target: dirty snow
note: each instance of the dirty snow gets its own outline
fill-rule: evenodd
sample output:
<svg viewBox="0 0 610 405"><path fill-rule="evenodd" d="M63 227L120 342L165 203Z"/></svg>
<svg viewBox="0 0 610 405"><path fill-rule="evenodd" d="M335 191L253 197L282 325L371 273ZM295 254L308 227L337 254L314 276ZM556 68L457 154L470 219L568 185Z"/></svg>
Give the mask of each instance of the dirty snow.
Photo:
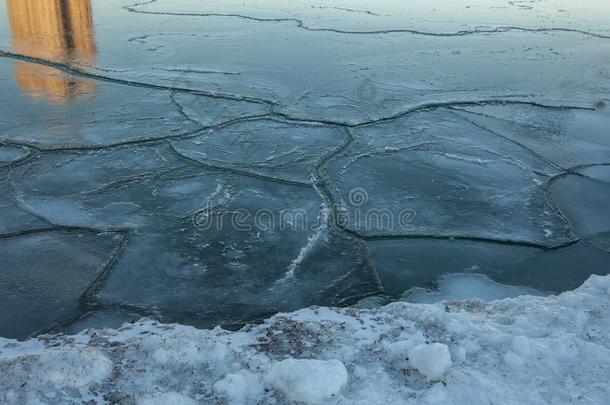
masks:
<svg viewBox="0 0 610 405"><path fill-rule="evenodd" d="M476 300L451 301L429 304L399 302L375 309L313 307L288 314L279 314L258 325L249 326L234 332L221 329L201 330L188 326L163 324L144 319L117 329L88 330L74 336L46 335L22 342L0 338L0 402L12 404L74 402L168 403L255 404L269 403L352 404L436 403L441 404L490 404L501 398L504 404L537 403L559 404L570 403L605 404L610 396L610 276L593 276L575 291L549 297L529 296L487 302Z"/></svg>

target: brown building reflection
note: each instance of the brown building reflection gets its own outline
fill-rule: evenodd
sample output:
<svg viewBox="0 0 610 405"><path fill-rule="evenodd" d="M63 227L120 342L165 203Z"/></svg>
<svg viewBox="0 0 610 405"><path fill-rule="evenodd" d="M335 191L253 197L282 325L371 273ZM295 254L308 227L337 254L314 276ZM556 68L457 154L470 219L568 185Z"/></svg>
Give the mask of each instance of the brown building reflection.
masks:
<svg viewBox="0 0 610 405"><path fill-rule="evenodd" d="M60 62L87 65L94 63L96 49L90 0L7 0L7 7L13 43L13 49L17 53ZM15 76L21 90L35 97L56 103L66 102L76 97L88 97L95 93L95 84L88 80L69 77L56 69L25 62L15 62Z"/></svg>

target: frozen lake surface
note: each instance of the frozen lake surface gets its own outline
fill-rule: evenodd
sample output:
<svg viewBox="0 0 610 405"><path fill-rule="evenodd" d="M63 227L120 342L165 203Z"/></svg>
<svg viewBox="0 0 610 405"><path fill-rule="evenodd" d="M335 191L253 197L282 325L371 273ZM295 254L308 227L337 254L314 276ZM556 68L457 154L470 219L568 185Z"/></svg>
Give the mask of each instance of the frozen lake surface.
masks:
<svg viewBox="0 0 610 405"><path fill-rule="evenodd" d="M367 307L400 299L431 302L446 298L506 298L522 294L547 295L575 289L593 274L610 273L610 2L599 0L482 1L477 0L442 2L385 0L251 1L154 0L137 4L120 0L5 0L0 9L0 337L25 339L42 332L77 332L89 327L115 327L142 316L204 328L220 325L231 330L275 314L315 305ZM440 287L438 294L421 291Z"/></svg>

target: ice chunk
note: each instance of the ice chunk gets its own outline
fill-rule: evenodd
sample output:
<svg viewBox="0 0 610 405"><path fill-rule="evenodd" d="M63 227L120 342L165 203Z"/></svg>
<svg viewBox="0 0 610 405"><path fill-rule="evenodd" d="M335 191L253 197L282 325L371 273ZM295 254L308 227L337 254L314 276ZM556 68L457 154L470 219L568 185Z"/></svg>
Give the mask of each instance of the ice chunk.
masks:
<svg viewBox="0 0 610 405"><path fill-rule="evenodd" d="M546 176L556 175L561 171L530 150L483 127L478 126L461 116L458 110L446 108L437 108L419 111L385 122L355 128L356 139L350 150L352 158L369 154L377 155L410 148L422 148L437 145L462 145L471 149L471 153L480 155L480 163L491 160L509 162L523 169Z"/></svg>
<svg viewBox="0 0 610 405"><path fill-rule="evenodd" d="M438 283L438 292L432 292L422 289L414 289L404 294L404 299L410 302L419 303L431 303L449 300L460 300L475 299L487 301L516 297L522 295L540 295L540 292L530 287L519 287L500 284L493 281L484 275L478 274L455 273L442 277Z"/></svg>
<svg viewBox="0 0 610 405"><path fill-rule="evenodd" d="M272 365L265 377L266 382L282 392L292 401L314 404L337 397L348 382L348 373L342 362L338 360L285 359Z"/></svg>
<svg viewBox="0 0 610 405"><path fill-rule="evenodd" d="M255 214L264 209L274 218L280 218L282 211L300 209L307 218L316 218L319 201L311 191L299 187L275 186L256 180L241 180L232 188L239 191L235 196L219 205L216 209L230 212L240 209L248 210L250 217L238 228L232 227L230 216L226 216L219 227L198 229L189 214L197 209L184 204L184 200L205 205L205 196L194 198L207 187L205 182L200 182L200 187L189 194L164 194L168 187L156 182L157 198L138 203L151 214L142 213L152 218L134 238L110 274L99 294L99 301L108 304L129 303L157 308L165 319L179 319L183 322L195 322L199 325L210 325L220 322L242 322L279 309L292 309L309 303L336 302L340 299L368 292L375 288L373 275L366 271L366 262L359 261L359 253L353 242L331 236L314 247L311 253L302 259L294 273L294 279L277 284L286 277L291 265L303 247L309 243L309 230L295 227L265 229L255 222L264 218ZM338 250L342 251L341 260L335 260L338 265L332 268L314 257L332 256ZM131 195L146 194L133 188ZM187 218L171 218L179 212ZM167 206L167 215L158 209Z"/></svg>
<svg viewBox="0 0 610 405"><path fill-rule="evenodd" d="M566 234L566 225L547 201L543 178L517 163L493 153L456 142L445 141L437 143L409 145L373 153L361 154L352 159L347 158L338 160L331 170L331 180L337 204L345 209L348 228L364 236L395 235L454 236L525 242L547 246L562 244L572 239Z"/></svg>
<svg viewBox="0 0 610 405"><path fill-rule="evenodd" d="M178 151L189 158L207 163L226 165L244 169L265 175L279 177L294 181L309 182L316 163L346 141L345 136L341 130L324 126L292 124L269 120L258 120L237 123L191 139L171 142Z"/></svg>
<svg viewBox="0 0 610 405"><path fill-rule="evenodd" d="M604 166L599 166L596 171L585 170L582 175L569 175L558 178L551 184L550 189L553 198L563 213L569 220L578 236L584 239L590 240L596 245L610 252L610 184L603 179L607 178L609 170ZM595 177L603 177L599 179L588 177L588 173Z"/></svg>
<svg viewBox="0 0 610 405"><path fill-rule="evenodd" d="M596 110L556 109L524 105L492 105L490 106L464 108L469 112L462 113L464 117L530 149L535 153L564 168L586 164L607 163L610 152L610 140L607 129L610 125L610 107L601 107Z"/></svg>
<svg viewBox="0 0 610 405"><path fill-rule="evenodd" d="M252 372L245 370L241 370L236 373L227 374L224 378L213 385L214 392L227 399L230 404L241 405L255 404L264 394L264 387L259 376Z"/></svg>
<svg viewBox="0 0 610 405"><path fill-rule="evenodd" d="M418 345L408 350L409 364L423 375L430 380L436 380L440 378L448 371L452 364L448 346L441 343L431 343Z"/></svg>
<svg viewBox="0 0 610 405"><path fill-rule="evenodd" d="M67 232L49 230L0 239L0 335L5 337L24 338L35 332L44 330L75 317L78 313L81 296L102 273L120 242L120 236L111 234L98 234L81 231Z"/></svg>

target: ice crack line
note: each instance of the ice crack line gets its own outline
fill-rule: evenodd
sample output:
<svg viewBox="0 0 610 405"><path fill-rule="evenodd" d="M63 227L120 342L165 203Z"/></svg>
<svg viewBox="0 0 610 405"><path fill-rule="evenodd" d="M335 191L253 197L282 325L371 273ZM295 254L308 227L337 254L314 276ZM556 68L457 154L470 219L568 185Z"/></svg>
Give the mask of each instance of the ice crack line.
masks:
<svg viewBox="0 0 610 405"><path fill-rule="evenodd" d="M38 151L33 148L29 148L22 145L15 145L20 148L26 151L25 155L15 160L5 163L0 163L0 172L6 169L9 170L22 164L28 161L38 154ZM0 146L7 145L13 146L14 145L5 141L0 142Z"/></svg>
<svg viewBox="0 0 610 405"><path fill-rule="evenodd" d="M519 96L512 94L501 96L468 100L452 100L421 103L391 115L372 119L356 123L350 123L334 120L329 120L317 118L295 117L277 110L278 102L259 98L240 95L221 93L214 93L195 89L160 85L133 81L94 74L72 65L0 50L0 57L4 57L50 67L78 76L90 79L131 86L148 88L171 92L183 92L207 97L224 99L242 102L250 102L268 105L271 110L262 114L239 118L233 120L252 119L273 115L284 119L288 121L306 124L327 125L353 128L360 127L391 121L412 113L424 110L447 107L498 105L508 104L537 106L542 108L561 109L595 110L595 107L588 107L569 105L550 105L537 102L514 99ZM202 125L184 112L174 98L173 102L180 113L192 122ZM202 129L211 128L215 126L203 127ZM171 135L166 138L176 137L176 135ZM29 145L23 144L27 147L35 147ZM137 140L132 143L142 142ZM150 142L153 139L145 139Z"/></svg>
<svg viewBox="0 0 610 405"><path fill-rule="evenodd" d="M270 116L272 113L270 109L258 114L252 114L230 119L213 125L207 125L198 120L194 118L185 111L183 105L176 99L176 95L177 91L173 90L170 94L170 101L174 106L179 114L188 121L193 123L199 126L201 130L215 129L235 123L244 121L260 119Z"/></svg>
<svg viewBox="0 0 610 405"><path fill-rule="evenodd" d="M279 183L303 187L312 187L311 184L304 182L266 175L236 167L232 165L216 163L193 159L183 154L178 150L174 146L171 142L167 142L168 148L170 151L178 157L192 164L209 169L222 171L248 177L257 178L274 182Z"/></svg>
<svg viewBox="0 0 610 405"><path fill-rule="evenodd" d="M278 111L273 107L272 114L289 121L320 124L353 128L363 127L391 121L419 111L430 110L441 108L495 105L525 105L550 109L571 110L596 110L596 107L586 107L581 105L549 104L544 104L539 102L516 99L514 97L523 97L522 95L508 94L502 96L474 98L469 100L454 100L425 102L417 104L387 116L383 116L355 123L351 123L335 120L317 118L297 117Z"/></svg>
<svg viewBox="0 0 610 405"><path fill-rule="evenodd" d="M363 240L368 241L391 240L409 240L413 239L420 240L437 240L454 241L452 240L464 241L481 242L493 244L529 247L545 251L556 251L573 245L581 241L578 239L572 239L560 244L549 246L533 242L522 240L482 237L466 235L461 235L449 234L445 235L437 234L404 234L374 235L370 236L362 235L357 232L350 229L345 229L345 231L358 237Z"/></svg>
<svg viewBox="0 0 610 405"><path fill-rule="evenodd" d="M346 30L324 27L312 27L305 24L302 20L295 18L273 18L257 17L236 13L189 13L158 11L152 11L142 10L137 7L141 6L156 3L158 0L150 0L150 1L124 6L123 8L130 12L141 14L193 17L221 17L236 18L260 22L282 23L283 22L294 23L296 27L307 31L318 32L328 32L340 34L355 35L366 35L403 33L423 36L440 37L455 37L484 34L491 34L511 32L519 32L542 33L556 32L575 33L603 39L610 39L610 35L606 35L579 29L555 27L530 28L515 26L501 26L493 28L479 28L468 30L460 30L452 32L436 32L411 29L350 30Z"/></svg>
<svg viewBox="0 0 610 405"><path fill-rule="evenodd" d="M467 121L472 125L480 129L489 133L494 136L501 138L525 150L532 155L549 166L557 170L563 171L565 169L555 162L545 157L531 148L520 142L503 135L485 126L479 124L469 118L460 115L458 116ZM472 112L454 107L449 107L453 112L458 111L466 113L485 116L484 114L476 112Z"/></svg>
<svg viewBox="0 0 610 405"><path fill-rule="evenodd" d="M254 103L272 105L277 103L275 101L259 98L233 94L208 91L176 86L170 86L141 82L101 75L89 72L79 67L69 64L16 53L4 50L0 50L0 57L4 57L54 68L79 77L107 82L151 89L180 92L220 99L224 99L236 101L246 101Z"/></svg>

